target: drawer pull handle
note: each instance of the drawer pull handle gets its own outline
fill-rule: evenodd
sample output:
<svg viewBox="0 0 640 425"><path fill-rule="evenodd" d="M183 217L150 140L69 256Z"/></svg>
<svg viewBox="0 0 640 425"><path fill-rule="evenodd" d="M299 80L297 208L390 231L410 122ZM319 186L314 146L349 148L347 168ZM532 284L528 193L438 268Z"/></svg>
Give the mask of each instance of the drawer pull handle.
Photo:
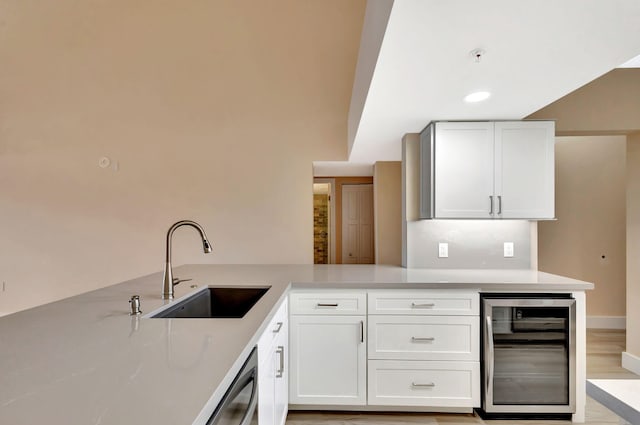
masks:
<svg viewBox="0 0 640 425"><path fill-rule="evenodd" d="M413 337L411 338L412 342L430 342L435 340L435 338L433 337Z"/></svg>
<svg viewBox="0 0 640 425"><path fill-rule="evenodd" d="M435 383L431 382L432 383L425 383L423 384L412 382L412 387L415 388L420 388L435 387Z"/></svg>
<svg viewBox="0 0 640 425"><path fill-rule="evenodd" d="M433 303L427 303L421 304L413 303L411 304L412 308L431 308L435 306L435 304Z"/></svg>
<svg viewBox="0 0 640 425"><path fill-rule="evenodd" d="M283 322L277 322L276 325L276 329L273 330L273 333L279 333L282 328L283 324Z"/></svg>
<svg viewBox="0 0 640 425"><path fill-rule="evenodd" d="M317 307L338 307L338 303L317 303Z"/></svg>

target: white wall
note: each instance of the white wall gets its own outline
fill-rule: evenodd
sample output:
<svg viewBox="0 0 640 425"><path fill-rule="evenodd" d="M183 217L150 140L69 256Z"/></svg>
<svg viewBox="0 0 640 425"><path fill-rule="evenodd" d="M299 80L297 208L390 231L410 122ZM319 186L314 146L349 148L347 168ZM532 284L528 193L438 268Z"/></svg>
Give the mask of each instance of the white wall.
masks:
<svg viewBox="0 0 640 425"><path fill-rule="evenodd" d="M0 293L0 311L11 312L160 270L164 262L164 235L171 222L187 218L201 222L213 243L214 253L204 256L195 231L181 228L175 235L174 263L312 263L312 160L347 160L347 115L365 6L365 1L326 0L321 2L228 0L209 2L178 2L134 1L84 2L61 0L53 2L2 2L0 89L0 277L7 290ZM113 166L103 169L97 163L101 156L111 157Z"/></svg>

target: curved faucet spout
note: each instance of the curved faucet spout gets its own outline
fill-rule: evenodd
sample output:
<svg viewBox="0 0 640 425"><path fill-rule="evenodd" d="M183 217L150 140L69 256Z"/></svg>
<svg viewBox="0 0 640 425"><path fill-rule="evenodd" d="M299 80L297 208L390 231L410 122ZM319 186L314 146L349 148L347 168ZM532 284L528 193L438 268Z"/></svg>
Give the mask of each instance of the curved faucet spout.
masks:
<svg viewBox="0 0 640 425"><path fill-rule="evenodd" d="M175 285L172 270L171 260L172 238L174 231L178 228L184 226L189 226L195 228L199 233L202 240L204 253L212 253L212 247L203 228L196 222L189 220L183 220L175 223L168 230L166 238L166 254L163 281L163 299L173 299L173 286Z"/></svg>

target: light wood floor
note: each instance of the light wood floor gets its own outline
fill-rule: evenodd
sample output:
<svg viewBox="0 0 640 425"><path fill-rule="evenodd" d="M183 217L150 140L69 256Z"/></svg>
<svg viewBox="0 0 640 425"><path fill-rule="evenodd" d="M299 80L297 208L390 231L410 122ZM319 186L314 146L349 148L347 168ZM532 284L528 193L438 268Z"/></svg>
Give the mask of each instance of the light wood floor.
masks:
<svg viewBox="0 0 640 425"><path fill-rule="evenodd" d="M501 421L491 420L484 421L476 415L452 414L377 413L337 412L297 412L293 411L288 414L286 425L315 425L319 424L328 425L394 425L413 424L436 425L468 425L473 424L498 425L515 424L538 425L566 425L572 423L568 421L521 421L505 420ZM621 353L625 348L625 332L617 330L587 330L587 378L637 378L639 377L621 367ZM586 417L586 423L594 425L619 424L619 418L614 414L592 399L587 396Z"/></svg>

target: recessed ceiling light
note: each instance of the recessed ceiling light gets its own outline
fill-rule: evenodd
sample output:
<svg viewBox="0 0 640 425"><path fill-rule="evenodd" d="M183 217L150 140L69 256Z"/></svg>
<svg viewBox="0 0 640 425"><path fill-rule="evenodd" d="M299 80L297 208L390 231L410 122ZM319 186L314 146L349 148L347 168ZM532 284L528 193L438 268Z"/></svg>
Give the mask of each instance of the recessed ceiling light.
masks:
<svg viewBox="0 0 640 425"><path fill-rule="evenodd" d="M469 103L473 103L483 101L487 99L491 96L491 93L486 91L478 91L480 92L475 92L465 96L464 101Z"/></svg>

